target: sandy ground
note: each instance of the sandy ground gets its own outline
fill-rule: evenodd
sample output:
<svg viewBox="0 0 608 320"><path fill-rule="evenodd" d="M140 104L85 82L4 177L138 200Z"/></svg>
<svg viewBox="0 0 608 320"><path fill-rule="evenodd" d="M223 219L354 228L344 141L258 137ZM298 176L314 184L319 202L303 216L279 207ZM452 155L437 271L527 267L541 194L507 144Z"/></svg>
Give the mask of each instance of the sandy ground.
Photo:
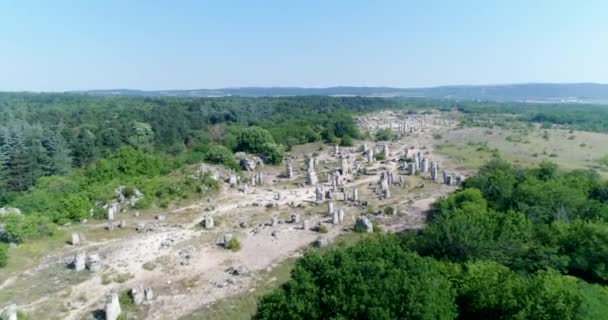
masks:
<svg viewBox="0 0 608 320"><path fill-rule="evenodd" d="M281 178L282 168L269 167L262 169L266 174L265 185L250 188L245 194L223 183L221 192L216 196L164 213L166 221L155 221L154 216L128 217L131 230L136 223L158 223L156 231L139 233L130 231L124 235L95 243L88 242L63 254L49 254L40 265L12 277L0 284L0 289L31 286L50 270L61 273L62 277L76 277L77 273L65 267L65 261L79 251L100 254L104 265L103 270L96 273L84 271L77 280L63 281L55 279L52 293L20 298L19 309L34 315L44 314L48 319L91 319L94 311L103 308L105 294L113 288L126 289L137 283L154 289L156 297L145 309L146 319L177 319L219 299L250 289L256 272L267 269L289 257L297 256L314 241L320 237L330 240L351 228L356 218L368 209L348 202L337 201L336 206L345 208L346 218L342 225L332 225L325 213L328 205L314 203L314 187L301 185L306 168L306 156L313 152L319 152L316 169L320 181L325 181L324 171L339 167L339 159L332 155L334 147L325 147L323 151L316 151L317 145L295 147L293 152L296 177L290 180ZM378 180L379 175L361 175L357 177L347 176L346 189L358 188L361 199L366 200L374 207L389 205L397 208L401 214L395 217L374 217L386 231L393 232L423 227L426 212L435 200L453 191L456 187L435 184L420 178L405 181L412 185L405 189L393 188L391 199L380 199L373 193ZM404 147L414 147L424 153L425 157L437 160L441 166L449 168L451 162L433 151L432 132L448 132L451 126L432 117L424 120L427 126L422 131L405 134L400 141L390 143L391 156L389 161L372 165L369 169L389 169L401 175L397 160L404 152ZM364 129L372 131L386 123L404 121L404 114L384 112L363 120ZM311 230L303 230L300 224L287 223L290 213L297 213L313 226L320 222L325 223L331 232L323 235ZM237 235L242 247L235 252L224 249L218 243L226 231ZM213 215L219 225L211 230L205 230L198 225L207 214ZM351 161L363 162L363 156L354 148L341 150L349 156ZM225 271L230 267L240 270L240 275L235 276ZM280 223L275 226L270 226L271 216L278 216ZM266 208L266 204L273 204L272 208ZM91 228L103 228L99 225Z"/></svg>

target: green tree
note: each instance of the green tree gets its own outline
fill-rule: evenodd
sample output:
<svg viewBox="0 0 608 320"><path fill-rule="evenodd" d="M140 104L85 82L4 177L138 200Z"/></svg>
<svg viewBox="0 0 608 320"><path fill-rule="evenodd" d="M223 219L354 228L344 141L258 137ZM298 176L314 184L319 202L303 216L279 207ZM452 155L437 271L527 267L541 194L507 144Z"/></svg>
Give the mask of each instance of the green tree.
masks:
<svg viewBox="0 0 608 320"><path fill-rule="evenodd" d="M237 151L242 151L254 153L261 153L265 151L264 147L268 144L274 144L274 140L271 134L266 130L259 127L252 126L251 127L244 128L239 131L237 137L237 145L236 147Z"/></svg>

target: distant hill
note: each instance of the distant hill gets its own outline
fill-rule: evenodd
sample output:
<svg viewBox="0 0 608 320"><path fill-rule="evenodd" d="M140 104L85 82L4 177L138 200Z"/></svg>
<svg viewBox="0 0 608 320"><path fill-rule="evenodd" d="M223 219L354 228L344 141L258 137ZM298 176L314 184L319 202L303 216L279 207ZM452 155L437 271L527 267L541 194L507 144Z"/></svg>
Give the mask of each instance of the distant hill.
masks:
<svg viewBox="0 0 608 320"><path fill-rule="evenodd" d="M530 84L488 85L446 86L423 88L360 87L340 87L318 88L286 87L252 87L209 89L148 91L123 89L76 91L80 93L106 95L144 96L187 96L199 97L242 96L254 97L269 96L302 96L309 95L387 97L424 97L442 99L455 99L478 100L505 101L550 102L608 103L608 85L591 83L555 84L534 83Z"/></svg>

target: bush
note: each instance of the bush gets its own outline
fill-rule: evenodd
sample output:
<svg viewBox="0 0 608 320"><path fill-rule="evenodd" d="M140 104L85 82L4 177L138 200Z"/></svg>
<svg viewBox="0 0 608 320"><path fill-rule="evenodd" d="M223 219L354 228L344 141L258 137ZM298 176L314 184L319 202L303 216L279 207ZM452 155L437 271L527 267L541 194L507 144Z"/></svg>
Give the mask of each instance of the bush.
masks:
<svg viewBox="0 0 608 320"><path fill-rule="evenodd" d="M236 236L233 236L231 240L228 243L226 247L226 248L230 250L235 251L239 250L241 246L239 241L237 237L236 239Z"/></svg>
<svg viewBox="0 0 608 320"><path fill-rule="evenodd" d="M204 160L209 163L216 164L222 164L227 167L235 169L239 167L234 155L230 150L223 146L219 145L211 145L204 154Z"/></svg>
<svg viewBox="0 0 608 320"><path fill-rule="evenodd" d="M8 247L6 244L0 243L0 268L2 268L6 266L8 262Z"/></svg>
<svg viewBox="0 0 608 320"><path fill-rule="evenodd" d="M280 145L273 143L265 143L262 147L262 154L266 161L271 164L276 165L280 164L283 160L284 156L284 149L282 145Z"/></svg>
<svg viewBox="0 0 608 320"><path fill-rule="evenodd" d="M350 147L354 145L352 138L348 135L346 135L342 137L340 145L342 146L346 146Z"/></svg>
<svg viewBox="0 0 608 320"><path fill-rule="evenodd" d="M4 237L6 241L20 243L27 239L34 239L53 235L55 232L55 227L47 217L38 215L28 215L26 216L18 214L9 214L3 217L2 221L4 224Z"/></svg>
<svg viewBox="0 0 608 320"><path fill-rule="evenodd" d="M319 232L320 233L325 234L329 232L329 231L326 225L322 224L320 224L316 227L315 231Z"/></svg>
<svg viewBox="0 0 608 320"><path fill-rule="evenodd" d="M398 137L396 133L389 129L382 129L378 130L375 136L375 140L378 141L391 141L397 139Z"/></svg>

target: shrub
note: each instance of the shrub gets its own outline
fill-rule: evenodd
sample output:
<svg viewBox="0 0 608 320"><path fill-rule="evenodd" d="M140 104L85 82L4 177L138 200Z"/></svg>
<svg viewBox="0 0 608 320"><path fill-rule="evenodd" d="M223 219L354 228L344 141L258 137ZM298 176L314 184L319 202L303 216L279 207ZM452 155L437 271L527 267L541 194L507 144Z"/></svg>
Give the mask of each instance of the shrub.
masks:
<svg viewBox="0 0 608 320"><path fill-rule="evenodd" d="M6 266L8 262L8 247L6 244L0 243L0 268L2 268Z"/></svg>
<svg viewBox="0 0 608 320"><path fill-rule="evenodd" d="M343 146L347 146L349 147L354 145L352 138L348 135L346 135L342 137L340 145L341 144Z"/></svg>
<svg viewBox="0 0 608 320"><path fill-rule="evenodd" d="M226 248L230 250L235 251L239 250L241 246L239 240L234 236L228 243L226 247Z"/></svg>
<svg viewBox="0 0 608 320"><path fill-rule="evenodd" d="M316 227L315 231L319 232L320 233L325 234L329 232L329 231L326 225L322 224L320 224Z"/></svg>

